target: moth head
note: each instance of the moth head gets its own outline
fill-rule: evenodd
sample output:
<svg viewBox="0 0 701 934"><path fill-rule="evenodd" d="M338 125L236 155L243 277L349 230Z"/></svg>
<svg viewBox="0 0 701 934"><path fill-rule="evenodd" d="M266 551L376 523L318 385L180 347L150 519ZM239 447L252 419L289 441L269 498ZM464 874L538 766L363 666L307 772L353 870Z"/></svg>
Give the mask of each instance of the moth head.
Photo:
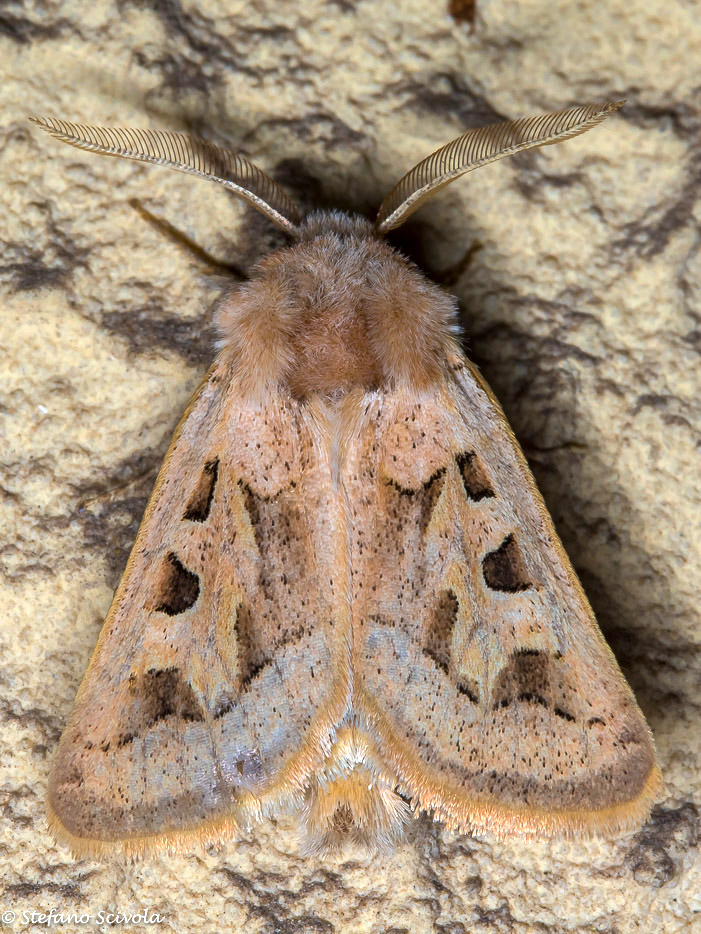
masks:
<svg viewBox="0 0 701 934"><path fill-rule="evenodd" d="M80 125L55 118L31 118L54 137L78 148L106 155L162 165L217 182L238 194L291 235L306 239L319 223L319 217L327 216L325 232L333 231L334 214L320 215L311 223L304 223L301 209L272 178L244 157L208 141L171 132ZM469 171L509 155L528 149L551 144L574 137L597 125L623 105L624 101L588 105L529 118L493 124L466 132L420 161L399 180L382 203L374 225L374 233L382 235L399 226L426 200L443 187Z"/></svg>
<svg viewBox="0 0 701 934"><path fill-rule="evenodd" d="M221 353L228 354L243 397L259 403L280 387L299 400L317 396L339 398L354 390L368 391L398 389L421 393L445 372L450 358L457 352L456 303L382 240L385 233L398 226L432 194L466 172L510 154L567 139L593 127L621 106L621 102L592 105L470 130L422 160L399 180L382 204L374 224L360 216L331 211L304 213L274 180L244 157L207 141L169 132L84 126L53 118L34 120L54 137L79 148L111 156L157 164L215 181L245 199L298 241L290 248L278 250L258 265L250 282L238 288L219 307L216 318Z"/></svg>

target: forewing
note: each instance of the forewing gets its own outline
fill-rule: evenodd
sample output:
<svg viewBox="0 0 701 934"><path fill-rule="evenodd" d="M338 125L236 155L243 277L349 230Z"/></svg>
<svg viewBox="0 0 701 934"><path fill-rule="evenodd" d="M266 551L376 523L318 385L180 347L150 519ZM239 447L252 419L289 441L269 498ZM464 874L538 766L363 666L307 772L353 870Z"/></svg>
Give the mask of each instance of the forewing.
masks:
<svg viewBox="0 0 701 934"><path fill-rule="evenodd" d="M49 802L54 830L78 851L98 853L115 845L137 853L161 844L178 845L192 832L204 840L217 838L238 824L298 801L307 776L323 759L335 724L348 702L349 679L344 636L345 619L328 588L308 586L320 574L328 578L336 547L328 465L316 426L296 404L273 397L263 408L244 405L223 363L213 367L179 427L160 474L136 542L60 744L50 781Z"/></svg>
<svg viewBox="0 0 701 934"><path fill-rule="evenodd" d="M450 825L464 830L541 834L610 830L636 824L649 808L659 781L649 729L602 636L517 444L495 399L465 358L454 360L452 374L434 393L414 402L401 393L378 397L347 473L350 501L356 503L352 555L356 584L353 609L355 638L356 700L383 756L400 777L400 789L419 807L433 811Z"/></svg>

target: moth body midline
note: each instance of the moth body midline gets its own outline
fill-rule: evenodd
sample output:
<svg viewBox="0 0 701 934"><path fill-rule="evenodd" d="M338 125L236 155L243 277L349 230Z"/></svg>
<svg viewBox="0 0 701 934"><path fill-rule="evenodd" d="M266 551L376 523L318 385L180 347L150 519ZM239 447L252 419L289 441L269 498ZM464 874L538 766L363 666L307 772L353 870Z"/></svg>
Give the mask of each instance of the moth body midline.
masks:
<svg viewBox="0 0 701 934"><path fill-rule="evenodd" d="M429 195L460 174L514 151L567 139L597 124L621 105L609 102L470 131L408 171L384 201L375 223L331 210L304 216L275 182L246 160L206 143L169 134L86 127L52 119L37 121L51 134L77 147L160 164L212 179L237 192L291 234L295 242L262 260L247 283L232 291L217 312L218 355L176 431L56 756L49 782L49 819L53 832L78 854L143 853L222 841L266 818L294 813L304 852L323 853L350 843L391 848L412 815L425 812L457 832L544 837L615 833L640 826L659 792L660 778L649 728L602 635L498 402L460 347L456 302L382 239Z"/></svg>

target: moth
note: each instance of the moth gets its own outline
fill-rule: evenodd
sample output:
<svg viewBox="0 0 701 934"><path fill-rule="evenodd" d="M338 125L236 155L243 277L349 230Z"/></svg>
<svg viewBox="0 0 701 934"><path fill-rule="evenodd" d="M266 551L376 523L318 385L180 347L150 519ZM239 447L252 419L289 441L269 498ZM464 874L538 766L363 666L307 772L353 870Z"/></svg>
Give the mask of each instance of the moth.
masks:
<svg viewBox="0 0 701 934"><path fill-rule="evenodd" d="M171 133L82 126L47 117L35 121L54 137L85 150L167 166L218 182L249 201L291 236L293 243L267 257L218 310L219 352L175 433L52 767L48 792L50 828L78 855L145 854L158 848L178 850L231 838L261 819L295 813L304 850L323 853L347 842L391 847L413 813L426 812L456 831L545 838L620 832L642 824L661 783L650 731L604 639L498 402L460 348L455 301L382 239L432 194L462 174L509 154L570 138L596 126L621 103L588 106L471 130L417 163L388 194L374 222L335 211L302 212L274 181L244 158L211 143Z"/></svg>

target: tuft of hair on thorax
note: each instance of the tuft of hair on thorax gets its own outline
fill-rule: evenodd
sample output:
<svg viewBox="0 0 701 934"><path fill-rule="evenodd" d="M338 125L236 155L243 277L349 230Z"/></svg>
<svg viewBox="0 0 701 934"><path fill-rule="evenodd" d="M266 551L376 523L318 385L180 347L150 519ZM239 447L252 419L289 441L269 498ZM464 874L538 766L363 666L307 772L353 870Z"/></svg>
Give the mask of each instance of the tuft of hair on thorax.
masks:
<svg viewBox="0 0 701 934"><path fill-rule="evenodd" d="M352 390L423 392L445 372L447 358L456 352L457 330L455 300L429 281L414 264L383 240L365 218L336 211L316 211L300 223L298 241L266 257L254 271L250 281L233 292L221 306L216 318L222 352L231 355L241 393L253 400L264 400L270 392L286 391L299 401L315 395L338 399Z"/></svg>
<svg viewBox="0 0 701 934"><path fill-rule="evenodd" d="M304 242L325 235L336 234L343 238L360 238L369 237L375 240L381 241L385 238L378 232L371 221L359 214L350 214L337 209L316 209L307 214L298 226L294 234L295 239L299 242Z"/></svg>

